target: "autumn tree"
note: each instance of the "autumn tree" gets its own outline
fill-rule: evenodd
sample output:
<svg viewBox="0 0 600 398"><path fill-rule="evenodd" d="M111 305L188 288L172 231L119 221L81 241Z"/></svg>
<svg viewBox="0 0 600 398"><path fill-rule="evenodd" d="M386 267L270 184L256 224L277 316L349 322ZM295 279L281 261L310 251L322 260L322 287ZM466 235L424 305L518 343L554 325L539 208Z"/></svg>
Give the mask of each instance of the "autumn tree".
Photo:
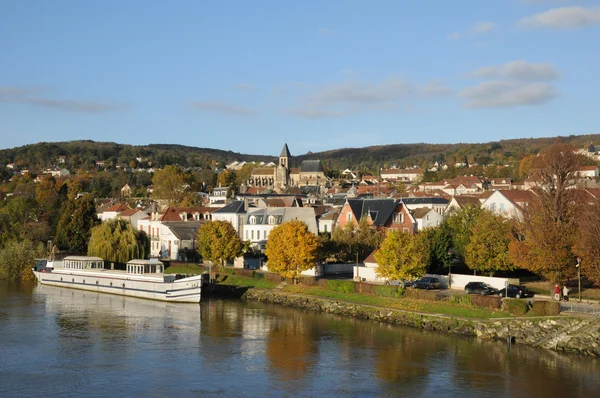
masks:
<svg viewBox="0 0 600 398"><path fill-rule="evenodd" d="M457 211L452 212L444 221L440 228L444 228L452 238L452 249L456 256L457 260L464 262L466 254L466 249L471 240L473 228L482 209L476 206L466 206Z"/></svg>
<svg viewBox="0 0 600 398"><path fill-rule="evenodd" d="M510 221L488 210L483 210L478 216L475 223L472 227L472 235L469 243L465 249L466 253L465 260L466 265L472 270L482 273L489 273L491 277L494 272L511 270L515 268L509 258L508 251L508 246L511 239L512 227Z"/></svg>
<svg viewBox="0 0 600 398"><path fill-rule="evenodd" d="M231 198L235 193L237 187L236 184L236 171L227 169L218 174L217 181L217 185L224 187L229 187L227 194L227 198Z"/></svg>
<svg viewBox="0 0 600 398"><path fill-rule="evenodd" d="M244 250L244 245L232 224L226 221L212 221L210 220L205 222L198 231L198 251L205 261L209 261L220 264L221 268L227 262L233 261L237 257L243 254Z"/></svg>
<svg viewBox="0 0 600 398"><path fill-rule="evenodd" d="M359 220L358 227L352 223L348 223L343 227L335 227L332 234L332 240L336 246L336 256L340 261L349 262L356 261L357 254L360 260L364 260L372 251L378 247L383 239L383 234L369 226L367 218L364 217Z"/></svg>
<svg viewBox="0 0 600 398"><path fill-rule="evenodd" d="M577 217L581 208L581 190L577 189L578 179L577 170L585 161L583 156L575 153L575 148L566 144L555 144L545 149L535 158L529 175L536 184L534 201L525 209L522 222L518 226L518 238L511 241L509 248L510 258L518 267L528 269L554 282L560 282L576 273L573 247L577 234Z"/></svg>
<svg viewBox="0 0 600 398"><path fill-rule="evenodd" d="M593 203L583 207L578 218L576 239L573 248L574 254L581 259L580 269L581 274L597 285L600 285L600 201L597 200ZM574 262L570 266L575 267Z"/></svg>
<svg viewBox="0 0 600 398"><path fill-rule="evenodd" d="M380 277L393 280L402 279L415 279L421 277L425 274L428 261L428 254L425 245L424 240L418 236L393 230L389 230L380 247L374 255L378 265L375 273Z"/></svg>
<svg viewBox="0 0 600 398"><path fill-rule="evenodd" d="M88 194L76 199L68 200L64 202L57 228L55 239L55 244L62 250L79 253L86 253L91 234L91 230L98 222L94 200L92 196Z"/></svg>
<svg viewBox="0 0 600 398"><path fill-rule="evenodd" d="M281 223L270 232L266 246L265 253L268 258L268 266L270 271L276 272L283 276L297 279L301 272L313 268L317 259L318 249L318 240L317 236L310 232L306 224L297 220Z"/></svg>
<svg viewBox="0 0 600 398"><path fill-rule="evenodd" d="M183 198L185 194L184 184L185 184L184 172L180 168L170 165L165 167L161 170L157 171L152 179L153 189L152 194L152 198L166 200L169 206L177 205Z"/></svg>
<svg viewBox="0 0 600 398"><path fill-rule="evenodd" d="M92 229L87 252L88 256L96 256L108 261L121 263L125 263L133 259L144 259L148 257L150 253L150 245L148 237L143 231L136 230L128 221L121 219L113 219L104 222Z"/></svg>

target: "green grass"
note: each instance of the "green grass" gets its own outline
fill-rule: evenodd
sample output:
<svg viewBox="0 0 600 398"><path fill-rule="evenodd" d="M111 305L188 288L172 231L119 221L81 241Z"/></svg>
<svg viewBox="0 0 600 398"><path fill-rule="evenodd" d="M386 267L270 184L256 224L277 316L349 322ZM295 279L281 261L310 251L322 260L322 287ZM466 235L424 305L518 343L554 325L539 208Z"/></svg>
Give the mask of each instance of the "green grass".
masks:
<svg viewBox="0 0 600 398"><path fill-rule="evenodd" d="M273 289L277 286L276 282L269 281L263 278L253 278L245 277L234 275L223 275L218 277L218 283L224 285L228 285L240 287L244 287L264 289Z"/></svg>
<svg viewBox="0 0 600 398"><path fill-rule="evenodd" d="M204 267L197 264L187 264L181 265L171 266L165 269L165 274L179 274L198 275L203 273L205 269Z"/></svg>
<svg viewBox="0 0 600 398"><path fill-rule="evenodd" d="M474 307L444 302L435 302L405 298L400 299L387 297L379 297L356 293L344 293L327 290L317 286L311 287L300 285L291 285L281 289L286 292L303 294L335 300L381 307L403 310L468 318L486 319L493 318L501 318L511 316L506 313L483 308Z"/></svg>

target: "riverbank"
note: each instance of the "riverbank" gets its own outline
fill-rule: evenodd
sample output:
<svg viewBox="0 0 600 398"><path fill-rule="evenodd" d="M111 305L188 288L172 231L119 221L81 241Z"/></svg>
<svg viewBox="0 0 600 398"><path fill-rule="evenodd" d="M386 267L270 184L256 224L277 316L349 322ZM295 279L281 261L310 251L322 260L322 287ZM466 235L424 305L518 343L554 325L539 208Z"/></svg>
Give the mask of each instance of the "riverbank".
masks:
<svg viewBox="0 0 600 398"><path fill-rule="evenodd" d="M497 340L549 349L556 351L595 357L600 357L600 317L576 317L570 316L506 318L485 320L464 318L439 314L434 314L374 306L372 305L346 302L324 298L279 291L248 288L242 295L242 299L276 304L314 312L320 312L411 327L421 329L441 332L486 340Z"/></svg>

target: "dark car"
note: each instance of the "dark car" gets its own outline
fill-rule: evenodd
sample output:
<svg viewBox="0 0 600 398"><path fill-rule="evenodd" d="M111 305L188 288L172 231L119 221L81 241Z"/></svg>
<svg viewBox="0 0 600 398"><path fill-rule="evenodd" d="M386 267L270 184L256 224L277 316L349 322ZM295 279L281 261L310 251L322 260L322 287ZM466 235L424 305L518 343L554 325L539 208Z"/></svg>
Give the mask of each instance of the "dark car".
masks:
<svg viewBox="0 0 600 398"><path fill-rule="evenodd" d="M511 297L518 298L529 297L533 297L534 293L528 290L526 287L517 285L508 285L508 289L504 288L499 290L498 295L501 297Z"/></svg>
<svg viewBox="0 0 600 398"><path fill-rule="evenodd" d="M417 280L412 283L412 287L415 288L428 290L431 289L438 289L442 286L441 285L438 279L433 277L424 277L422 278Z"/></svg>
<svg viewBox="0 0 600 398"><path fill-rule="evenodd" d="M494 295L499 293L498 289L495 288L483 282L470 282L466 284L464 289L466 294Z"/></svg>

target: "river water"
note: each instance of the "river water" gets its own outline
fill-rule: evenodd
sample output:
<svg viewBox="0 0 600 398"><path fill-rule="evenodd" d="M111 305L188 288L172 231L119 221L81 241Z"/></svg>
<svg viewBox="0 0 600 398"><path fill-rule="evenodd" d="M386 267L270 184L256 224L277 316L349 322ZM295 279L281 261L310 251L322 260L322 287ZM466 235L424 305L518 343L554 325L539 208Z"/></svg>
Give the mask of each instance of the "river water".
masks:
<svg viewBox="0 0 600 398"><path fill-rule="evenodd" d="M92 397L99 396L130 397L245 396L370 397L393 396L429 397L439 395L445 397L600 397L600 361L513 345L510 349L501 342L487 342L323 314L314 314L273 305L222 300L212 300L197 304L173 304L44 286L26 286L0 282L0 397Z"/></svg>

